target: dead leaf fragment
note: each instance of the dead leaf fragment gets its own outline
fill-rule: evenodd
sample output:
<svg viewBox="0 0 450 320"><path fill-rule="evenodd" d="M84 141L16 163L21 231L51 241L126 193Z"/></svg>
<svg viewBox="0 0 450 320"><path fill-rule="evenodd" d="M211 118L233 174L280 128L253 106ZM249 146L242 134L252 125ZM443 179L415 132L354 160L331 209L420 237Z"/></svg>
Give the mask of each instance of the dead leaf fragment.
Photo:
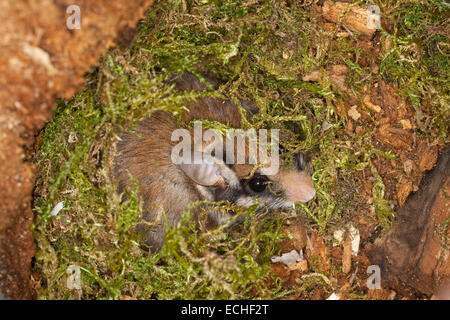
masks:
<svg viewBox="0 0 450 320"><path fill-rule="evenodd" d="M423 171L430 170L433 168L437 161L438 155L438 150L437 146L429 146L427 141L421 141L418 148L417 154L419 158L418 165L420 171Z"/></svg>
<svg viewBox="0 0 450 320"><path fill-rule="evenodd" d="M354 128L353 125L352 121L348 121L346 125L346 131L351 134L352 133Z"/></svg>
<svg viewBox="0 0 450 320"><path fill-rule="evenodd" d="M351 269L352 251L351 244L351 240L349 236L346 236L346 237L343 244L343 248L342 265L342 271L344 274L348 274L349 273Z"/></svg>
<svg viewBox="0 0 450 320"><path fill-rule="evenodd" d="M308 270L308 265L307 260L302 260L290 266L289 265L289 270L292 271L297 270L301 272L307 272Z"/></svg>
<svg viewBox="0 0 450 320"><path fill-rule="evenodd" d="M346 65L332 65L329 70L330 74L337 75L346 75L348 72L348 66Z"/></svg>
<svg viewBox="0 0 450 320"><path fill-rule="evenodd" d="M282 252L288 252L294 250L300 251L302 249L306 247L307 243L306 233L306 229L305 225L299 223L295 223L287 227L283 228L282 232L290 236L284 240L281 245Z"/></svg>
<svg viewBox="0 0 450 320"><path fill-rule="evenodd" d="M403 162L403 168L405 172L405 173L409 175L412 171L414 166L414 162L411 160L409 159Z"/></svg>
<svg viewBox="0 0 450 320"><path fill-rule="evenodd" d="M397 188L397 192L396 197L398 201L399 205L399 206L403 206L407 198L413 189L413 185L411 181L407 179L401 179L400 184L401 185Z"/></svg>
<svg viewBox="0 0 450 320"><path fill-rule="evenodd" d="M312 258L313 259L317 258L316 265L319 270L323 272L328 272L331 266L331 262L329 258L328 249L324 242L323 238L318 235L317 232L312 232L310 237L308 237L309 240L307 248L305 252L308 260Z"/></svg>
<svg viewBox="0 0 450 320"><path fill-rule="evenodd" d="M320 72L319 70L315 70L310 73L309 74L302 77L302 81L309 82L309 81L314 82L318 81L320 78Z"/></svg>
<svg viewBox="0 0 450 320"><path fill-rule="evenodd" d="M352 118L353 120L357 121L361 116L362 115L358 112L357 107L358 106L354 105L348 110L348 116Z"/></svg>
<svg viewBox="0 0 450 320"><path fill-rule="evenodd" d="M402 119L401 121L400 119L400 124L401 124L403 129L408 130L412 129L412 126L409 120L410 119Z"/></svg>
<svg viewBox="0 0 450 320"><path fill-rule="evenodd" d="M367 95L365 95L363 99L364 104L371 110L378 113L381 112L381 107L372 103L370 100L370 97Z"/></svg>

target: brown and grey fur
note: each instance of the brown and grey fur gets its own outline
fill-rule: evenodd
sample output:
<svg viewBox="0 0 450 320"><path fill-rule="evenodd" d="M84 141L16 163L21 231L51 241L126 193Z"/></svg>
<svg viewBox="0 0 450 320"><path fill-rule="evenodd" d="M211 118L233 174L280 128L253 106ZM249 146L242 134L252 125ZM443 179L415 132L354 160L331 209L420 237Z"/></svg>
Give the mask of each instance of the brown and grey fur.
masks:
<svg viewBox="0 0 450 320"><path fill-rule="evenodd" d="M167 223L171 226L175 225L188 205L199 200L210 200L214 201L227 200L236 205L247 206L253 205L256 196L260 203L258 210L271 210L292 208L295 201L307 201L314 196L314 189L311 178L304 172L305 162L302 154L296 155L294 168L287 170L280 170L277 175L267 177L267 183L271 184L265 191L257 194L248 187L248 177L254 167L250 165L221 165L221 174L226 182L225 186L207 186L196 183L177 165L171 162L172 147L178 142L171 142L171 133L178 128L176 120L167 112L157 111L151 117L144 120L139 124L134 133L129 132L121 134L121 141L117 143L117 155L115 159L114 174L119 183L119 190L132 189L129 173L138 181L140 186L139 193L143 200L143 219L156 225L150 228L140 225L139 229L146 232L145 242L152 251L157 251L163 246L165 231L163 215L165 214ZM187 105L189 112L185 114L185 120L203 119L221 122L238 129L241 121L241 117L238 107L230 100L215 98L201 98ZM192 74L186 73L172 80L178 90L202 90L206 87ZM221 224L226 220L218 216L211 216L214 224Z"/></svg>

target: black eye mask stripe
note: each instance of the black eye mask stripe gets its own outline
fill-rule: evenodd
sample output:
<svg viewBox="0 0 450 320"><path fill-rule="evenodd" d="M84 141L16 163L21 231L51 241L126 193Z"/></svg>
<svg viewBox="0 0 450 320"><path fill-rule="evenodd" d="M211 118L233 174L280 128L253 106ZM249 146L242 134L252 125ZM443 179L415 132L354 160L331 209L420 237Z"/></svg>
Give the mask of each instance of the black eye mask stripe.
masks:
<svg viewBox="0 0 450 320"><path fill-rule="evenodd" d="M300 171L301 171L305 170L307 162L304 154L302 153L297 153L294 157L294 161L296 168Z"/></svg>

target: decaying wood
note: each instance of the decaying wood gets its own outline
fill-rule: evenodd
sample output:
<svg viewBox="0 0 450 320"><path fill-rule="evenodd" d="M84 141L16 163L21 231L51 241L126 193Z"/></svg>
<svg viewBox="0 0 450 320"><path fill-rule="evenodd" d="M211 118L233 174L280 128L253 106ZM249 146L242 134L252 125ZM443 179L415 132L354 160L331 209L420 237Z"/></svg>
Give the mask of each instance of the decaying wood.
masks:
<svg viewBox="0 0 450 320"><path fill-rule="evenodd" d="M450 191L450 146L443 151L435 167L423 180L418 191L409 197L403 207L398 210L396 219L390 231L383 237L377 240L371 253L371 262L380 266L382 270L382 280L385 286L399 289L402 282L406 283L424 294L430 294L434 293L438 295L446 292L450 293L446 288L450 287L450 254L448 243L450 236L450 229L446 223L449 216L450 202L448 198Z"/></svg>
<svg viewBox="0 0 450 320"><path fill-rule="evenodd" d="M324 18L331 22L336 23L340 22L351 31L360 33L360 34L371 37L376 31L376 22L380 18L374 13L370 12L367 8L363 8L356 6L352 6L348 3L340 2L332 3L328 1L325 1L322 8L322 13Z"/></svg>

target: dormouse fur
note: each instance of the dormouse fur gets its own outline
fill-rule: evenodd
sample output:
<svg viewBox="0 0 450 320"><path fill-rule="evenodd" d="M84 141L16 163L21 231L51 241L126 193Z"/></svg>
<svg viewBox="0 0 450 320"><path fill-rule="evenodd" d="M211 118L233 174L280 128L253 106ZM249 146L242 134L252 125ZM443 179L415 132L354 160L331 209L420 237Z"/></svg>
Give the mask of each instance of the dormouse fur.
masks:
<svg viewBox="0 0 450 320"><path fill-rule="evenodd" d="M281 168L276 175L265 176L258 170L254 172L254 165L231 165L218 161L212 165L186 166L175 164L171 161L171 152L176 142L171 142L171 133L178 128L177 122L168 112L156 111L150 117L143 120L134 131L121 133L121 140L117 144L117 152L114 162L114 175L119 183L119 192L125 188L132 189L130 174L139 182L139 192L143 202L143 219L153 224L151 228L142 223L138 228L140 232L146 232L145 243L152 252L159 250L164 243L165 231L163 215L170 226L174 226L180 219L185 208L190 204L199 200L209 200L214 201L227 200L238 206L252 206L257 197L260 204L257 210L264 211L292 208L296 201L307 202L315 196L315 191L311 177L305 170L306 163L302 153L295 156L294 166L289 169ZM231 100L216 98L200 98L186 105L189 110L184 116L186 121L201 119L221 122L233 128L240 128L241 116L239 109ZM204 90L206 86L190 73L186 73L173 79L176 90ZM212 225L220 225L230 218L212 214L210 218ZM243 102L245 108L252 112L255 110Z"/></svg>

